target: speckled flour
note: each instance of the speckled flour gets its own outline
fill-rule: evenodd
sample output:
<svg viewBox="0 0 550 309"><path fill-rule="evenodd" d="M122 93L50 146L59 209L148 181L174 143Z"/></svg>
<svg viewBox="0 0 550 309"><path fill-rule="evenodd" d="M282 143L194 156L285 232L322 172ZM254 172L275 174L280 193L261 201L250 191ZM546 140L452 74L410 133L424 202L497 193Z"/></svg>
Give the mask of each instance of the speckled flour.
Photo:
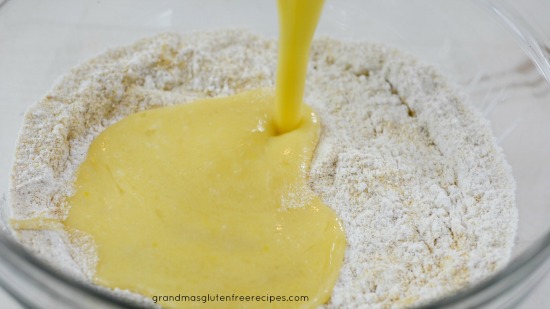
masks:
<svg viewBox="0 0 550 309"><path fill-rule="evenodd" d="M515 185L510 170L486 122L445 79L433 69L398 51L381 45L321 39L313 42L305 101L315 109L321 119L323 130L310 173L310 186L342 219L349 243L343 267L327 308L348 307L390 308L417 305L456 290L484 278L505 265L510 256L517 224L517 213L514 202ZM131 46L111 50L79 66L63 77L45 97L28 111L18 143L11 190L12 220L24 220L14 224L18 238L26 247L77 278L88 281L92 278L97 261L93 240L77 231L65 231L60 223L69 213L64 199L75 191L72 186L79 163L84 161L89 144L102 130L129 114L152 108L189 102L200 98L225 96L260 87L273 87L276 64L276 41L258 37L244 31L221 31L182 36L166 34L142 40ZM133 298L130 292L116 291L117 296Z"/></svg>

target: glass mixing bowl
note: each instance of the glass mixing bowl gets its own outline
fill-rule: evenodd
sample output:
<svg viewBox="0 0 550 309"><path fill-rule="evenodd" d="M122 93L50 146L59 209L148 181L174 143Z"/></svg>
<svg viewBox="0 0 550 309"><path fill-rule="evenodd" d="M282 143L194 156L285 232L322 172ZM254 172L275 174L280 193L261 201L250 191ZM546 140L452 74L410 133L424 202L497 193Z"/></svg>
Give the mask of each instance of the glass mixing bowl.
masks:
<svg viewBox="0 0 550 309"><path fill-rule="evenodd" d="M550 3L539 0L522 1L520 5L511 1L374 0L370 1L328 0L317 33L344 39L356 39L380 42L398 47L437 67L465 89L471 101L491 122L492 128L512 168L517 184L517 204L520 216L518 235L511 263L494 276L469 288L434 302L426 307L469 308L479 307L500 308L515 306L536 284L550 266L550 88L550 41L548 37L550 26L544 12L550 12ZM16 243L6 224L10 209L6 197L15 144L25 110L42 96L59 76L77 64L109 47L128 44L142 37L165 31L184 32L225 28L245 28L269 36L277 35L276 1L213 0L163 1L46 1L34 0L0 1L0 151L0 192L4 196L1 205L0 262L0 285L25 306L40 308L91 308L132 307L131 303L115 299L55 271L24 250Z"/></svg>

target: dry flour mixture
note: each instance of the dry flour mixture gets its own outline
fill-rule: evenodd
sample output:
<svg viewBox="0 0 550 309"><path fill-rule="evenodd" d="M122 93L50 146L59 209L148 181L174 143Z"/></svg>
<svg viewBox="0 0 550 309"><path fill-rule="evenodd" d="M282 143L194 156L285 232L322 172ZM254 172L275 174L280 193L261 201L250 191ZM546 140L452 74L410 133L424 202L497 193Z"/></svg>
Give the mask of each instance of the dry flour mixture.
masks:
<svg viewBox="0 0 550 309"><path fill-rule="evenodd" d="M321 119L323 130L310 173L310 186L342 219L349 243L341 273L327 308L348 307L390 308L417 305L459 289L484 278L504 266L510 257L517 225L517 213L514 202L515 185L510 170L485 120L466 102L464 97L435 70L394 49L374 44L321 39L313 42L305 101L315 109ZM189 102L200 98L224 96L261 87L274 87L277 49L276 41L259 37L243 31L221 31L186 35L165 34L142 40L130 46L111 50L75 68L61 79L45 97L28 111L17 146L11 192L12 218L16 220L38 219L33 224L14 226L19 239L28 248L63 270L82 280L91 280L97 260L93 241L77 232L66 232L60 223L68 213L65 198L75 190L72 186L78 166L85 158L89 144L103 129L130 114L146 109ZM124 291L115 291L120 297L140 298Z"/></svg>

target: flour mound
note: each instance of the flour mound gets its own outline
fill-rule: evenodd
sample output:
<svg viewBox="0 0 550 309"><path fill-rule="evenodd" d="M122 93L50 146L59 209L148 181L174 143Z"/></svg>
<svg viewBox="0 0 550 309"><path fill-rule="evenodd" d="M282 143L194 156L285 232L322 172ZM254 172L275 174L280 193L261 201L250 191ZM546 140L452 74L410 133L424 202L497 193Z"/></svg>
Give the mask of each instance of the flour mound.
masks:
<svg viewBox="0 0 550 309"><path fill-rule="evenodd" d="M372 309L417 305L460 289L486 277L504 266L509 259L517 226L517 212L514 202L515 185L510 170L485 120L466 101L465 97L433 69L394 49L374 44L320 39L313 42L307 81L305 101L318 112L323 129L310 172L310 186L342 220L349 244L342 270L327 308L367 306ZM276 41L259 37L243 31L221 31L186 35L164 34L142 40L130 46L111 50L75 68L61 79L46 96L27 112L17 147L11 186L12 219L23 220L38 218L61 221L69 214L65 199L74 192L73 184L78 166L84 161L89 144L102 130L126 116L142 110L185 103L202 98L225 96L261 87L274 87L277 49ZM92 239L74 230L17 230L18 238L26 247L62 270L86 282L90 282L97 262ZM112 291L124 299L140 299L144 305L152 305L151 301L124 291Z"/></svg>

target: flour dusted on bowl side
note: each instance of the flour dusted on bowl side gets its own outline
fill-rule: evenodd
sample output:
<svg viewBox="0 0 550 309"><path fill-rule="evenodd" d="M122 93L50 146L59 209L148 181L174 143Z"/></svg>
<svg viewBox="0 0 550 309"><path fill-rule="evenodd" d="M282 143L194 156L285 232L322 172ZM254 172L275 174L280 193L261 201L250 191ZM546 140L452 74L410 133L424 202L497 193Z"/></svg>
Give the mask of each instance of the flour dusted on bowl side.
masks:
<svg viewBox="0 0 550 309"><path fill-rule="evenodd" d="M485 120L466 103L466 99L435 70L394 49L374 44L321 39L313 42L307 81L305 101L316 110L324 129L310 171L310 186L342 220L349 244L341 273L327 308L367 306L384 308L416 305L447 294L484 278L504 266L509 259L517 225L517 213L514 202L515 185L510 170ZM220 31L185 35L165 34L142 40L130 46L111 50L79 66L63 77L45 97L27 112L16 151L10 200L13 219L31 223L17 230L18 239L29 249L63 270L82 280L91 281L97 261L93 241L81 233L36 224L35 218L58 223L68 215L65 198L74 192L73 184L79 164L84 161L89 144L103 129L130 114L152 108L186 103L200 98L224 96L261 87L274 87L277 42L240 31ZM129 292L117 291L122 298L133 298Z"/></svg>

